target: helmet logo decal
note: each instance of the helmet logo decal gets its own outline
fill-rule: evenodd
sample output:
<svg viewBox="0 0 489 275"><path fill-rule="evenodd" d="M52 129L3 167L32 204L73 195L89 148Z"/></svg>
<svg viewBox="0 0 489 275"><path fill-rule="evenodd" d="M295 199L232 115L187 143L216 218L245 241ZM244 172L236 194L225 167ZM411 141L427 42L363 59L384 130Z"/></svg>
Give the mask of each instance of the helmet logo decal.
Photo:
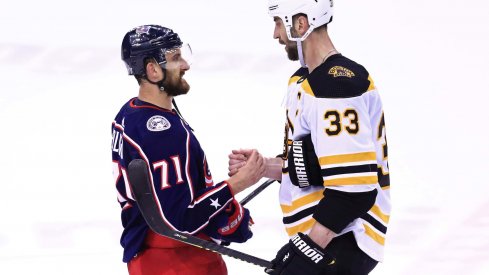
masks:
<svg viewBox="0 0 489 275"><path fill-rule="evenodd" d="M146 25L142 26L140 26L135 29L137 35L138 34L143 34L141 33L149 34L150 28L150 26Z"/></svg>
<svg viewBox="0 0 489 275"><path fill-rule="evenodd" d="M329 70L328 74L332 75L336 78L337 77L346 77L351 78L355 76L355 74L350 70L341 66L334 66Z"/></svg>
<svg viewBox="0 0 489 275"><path fill-rule="evenodd" d="M154 132L166 130L170 128L171 126L170 122L164 117L159 115L154 115L156 116L152 116L147 122L147 129Z"/></svg>

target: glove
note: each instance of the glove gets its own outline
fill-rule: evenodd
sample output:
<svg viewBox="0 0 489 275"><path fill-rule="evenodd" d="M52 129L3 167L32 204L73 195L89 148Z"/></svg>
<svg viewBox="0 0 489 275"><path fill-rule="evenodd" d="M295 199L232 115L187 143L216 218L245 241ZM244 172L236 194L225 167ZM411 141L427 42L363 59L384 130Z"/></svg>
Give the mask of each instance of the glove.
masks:
<svg viewBox="0 0 489 275"><path fill-rule="evenodd" d="M233 200L225 210L219 215L215 217L210 225L207 229L211 237L221 240L222 244L224 245L229 242L242 243L246 241L253 236L253 232L251 232L251 225L253 225L253 220L250 216L250 211L239 204L238 200Z"/></svg>
<svg viewBox="0 0 489 275"><path fill-rule="evenodd" d="M212 218L202 232L219 244L225 246L230 244L230 242L236 242L241 243L251 238L253 234L250 228L253 223L248 209L244 208L234 199L222 212Z"/></svg>
<svg viewBox="0 0 489 275"><path fill-rule="evenodd" d="M323 186L323 177L321 173L321 168L316 154L314 150L314 146L312 142L311 135L309 134L298 140L294 140L291 146L291 148L288 154L288 171L291 182L296 186L303 188L311 186Z"/></svg>
<svg viewBox="0 0 489 275"><path fill-rule="evenodd" d="M225 211L227 215L227 220L225 224L218 229L218 233L221 237L224 242L235 242L242 243L251 238L253 234L250 227L254 223L250 216L250 213L248 209L242 207L237 200L233 200Z"/></svg>
<svg viewBox="0 0 489 275"><path fill-rule="evenodd" d="M334 269L335 259L309 238L310 237L299 232L298 235L294 236L290 241L279 250L274 260L272 260L272 268L266 268L265 272L269 274L278 275L304 275L302 274L314 275L327 274L328 270L332 271Z"/></svg>

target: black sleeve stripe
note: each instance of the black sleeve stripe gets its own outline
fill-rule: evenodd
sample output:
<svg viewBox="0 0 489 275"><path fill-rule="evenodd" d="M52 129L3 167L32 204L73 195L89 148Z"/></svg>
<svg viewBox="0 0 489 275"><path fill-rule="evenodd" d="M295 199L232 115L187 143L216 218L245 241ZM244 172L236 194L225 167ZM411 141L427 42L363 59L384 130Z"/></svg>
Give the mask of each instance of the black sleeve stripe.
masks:
<svg viewBox="0 0 489 275"><path fill-rule="evenodd" d="M295 215L288 216L283 218L283 223L286 224L291 224L300 220L311 215L315 212L315 209L316 205L312 206L299 212L294 214Z"/></svg>
<svg viewBox="0 0 489 275"><path fill-rule="evenodd" d="M369 214L367 213L366 213L360 217L367 222L379 231L385 234L387 233L387 227L385 226L376 219Z"/></svg>
<svg viewBox="0 0 489 275"><path fill-rule="evenodd" d="M389 174L383 174L382 169L383 168L379 167L377 169L378 180L381 188L388 187L390 186L390 179Z"/></svg>
<svg viewBox="0 0 489 275"><path fill-rule="evenodd" d="M362 173L369 172L373 172L377 171L377 165L375 164L366 164L364 165L349 166L343 167L337 167L321 169L321 174L323 177L339 175L346 174Z"/></svg>

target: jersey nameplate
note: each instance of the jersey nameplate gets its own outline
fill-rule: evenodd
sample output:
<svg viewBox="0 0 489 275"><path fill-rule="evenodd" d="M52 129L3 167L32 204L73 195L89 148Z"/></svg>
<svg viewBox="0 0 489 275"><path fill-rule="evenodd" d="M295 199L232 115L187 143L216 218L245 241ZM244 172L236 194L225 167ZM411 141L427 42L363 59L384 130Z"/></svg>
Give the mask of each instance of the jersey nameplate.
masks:
<svg viewBox="0 0 489 275"><path fill-rule="evenodd" d="M154 132L166 130L170 128L171 126L170 122L164 117L162 116L156 115L152 117L147 121L147 129Z"/></svg>

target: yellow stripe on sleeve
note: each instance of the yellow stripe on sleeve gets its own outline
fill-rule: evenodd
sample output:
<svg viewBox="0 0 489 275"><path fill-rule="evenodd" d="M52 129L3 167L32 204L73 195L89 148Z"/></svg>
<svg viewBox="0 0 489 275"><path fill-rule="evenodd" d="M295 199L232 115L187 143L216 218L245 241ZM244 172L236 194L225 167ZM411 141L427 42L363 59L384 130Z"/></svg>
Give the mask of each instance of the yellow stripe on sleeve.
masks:
<svg viewBox="0 0 489 275"><path fill-rule="evenodd" d="M389 222L390 216L386 214L384 214L381 210L379 206L375 205L369 210L373 213L378 217L385 223L387 224Z"/></svg>
<svg viewBox="0 0 489 275"><path fill-rule="evenodd" d="M305 222L295 226L288 228L286 228L286 230L289 236L292 236L298 233L299 232L304 232L312 228L315 222L315 219L311 218Z"/></svg>
<svg viewBox="0 0 489 275"><path fill-rule="evenodd" d="M285 213L289 213L303 206L313 202L321 200L323 197L323 191L325 190L321 190L314 192L300 198L292 202L292 205L287 205L281 204L282 212Z"/></svg>
<svg viewBox="0 0 489 275"><path fill-rule="evenodd" d="M381 245L384 246L385 242L385 238L374 231L374 230L364 223L363 225L365 229L365 234L372 238L375 241Z"/></svg>
<svg viewBox="0 0 489 275"><path fill-rule="evenodd" d="M376 153L374 152L361 152L363 153L344 154L340 155L336 155L321 157L319 159L320 165L327 165L345 163L353 162L368 161L376 161Z"/></svg>
<svg viewBox="0 0 489 275"><path fill-rule="evenodd" d="M361 177L354 177L340 178L324 180L323 185L326 186L348 185L357 185L374 184L378 183L378 179L377 176L365 176Z"/></svg>

